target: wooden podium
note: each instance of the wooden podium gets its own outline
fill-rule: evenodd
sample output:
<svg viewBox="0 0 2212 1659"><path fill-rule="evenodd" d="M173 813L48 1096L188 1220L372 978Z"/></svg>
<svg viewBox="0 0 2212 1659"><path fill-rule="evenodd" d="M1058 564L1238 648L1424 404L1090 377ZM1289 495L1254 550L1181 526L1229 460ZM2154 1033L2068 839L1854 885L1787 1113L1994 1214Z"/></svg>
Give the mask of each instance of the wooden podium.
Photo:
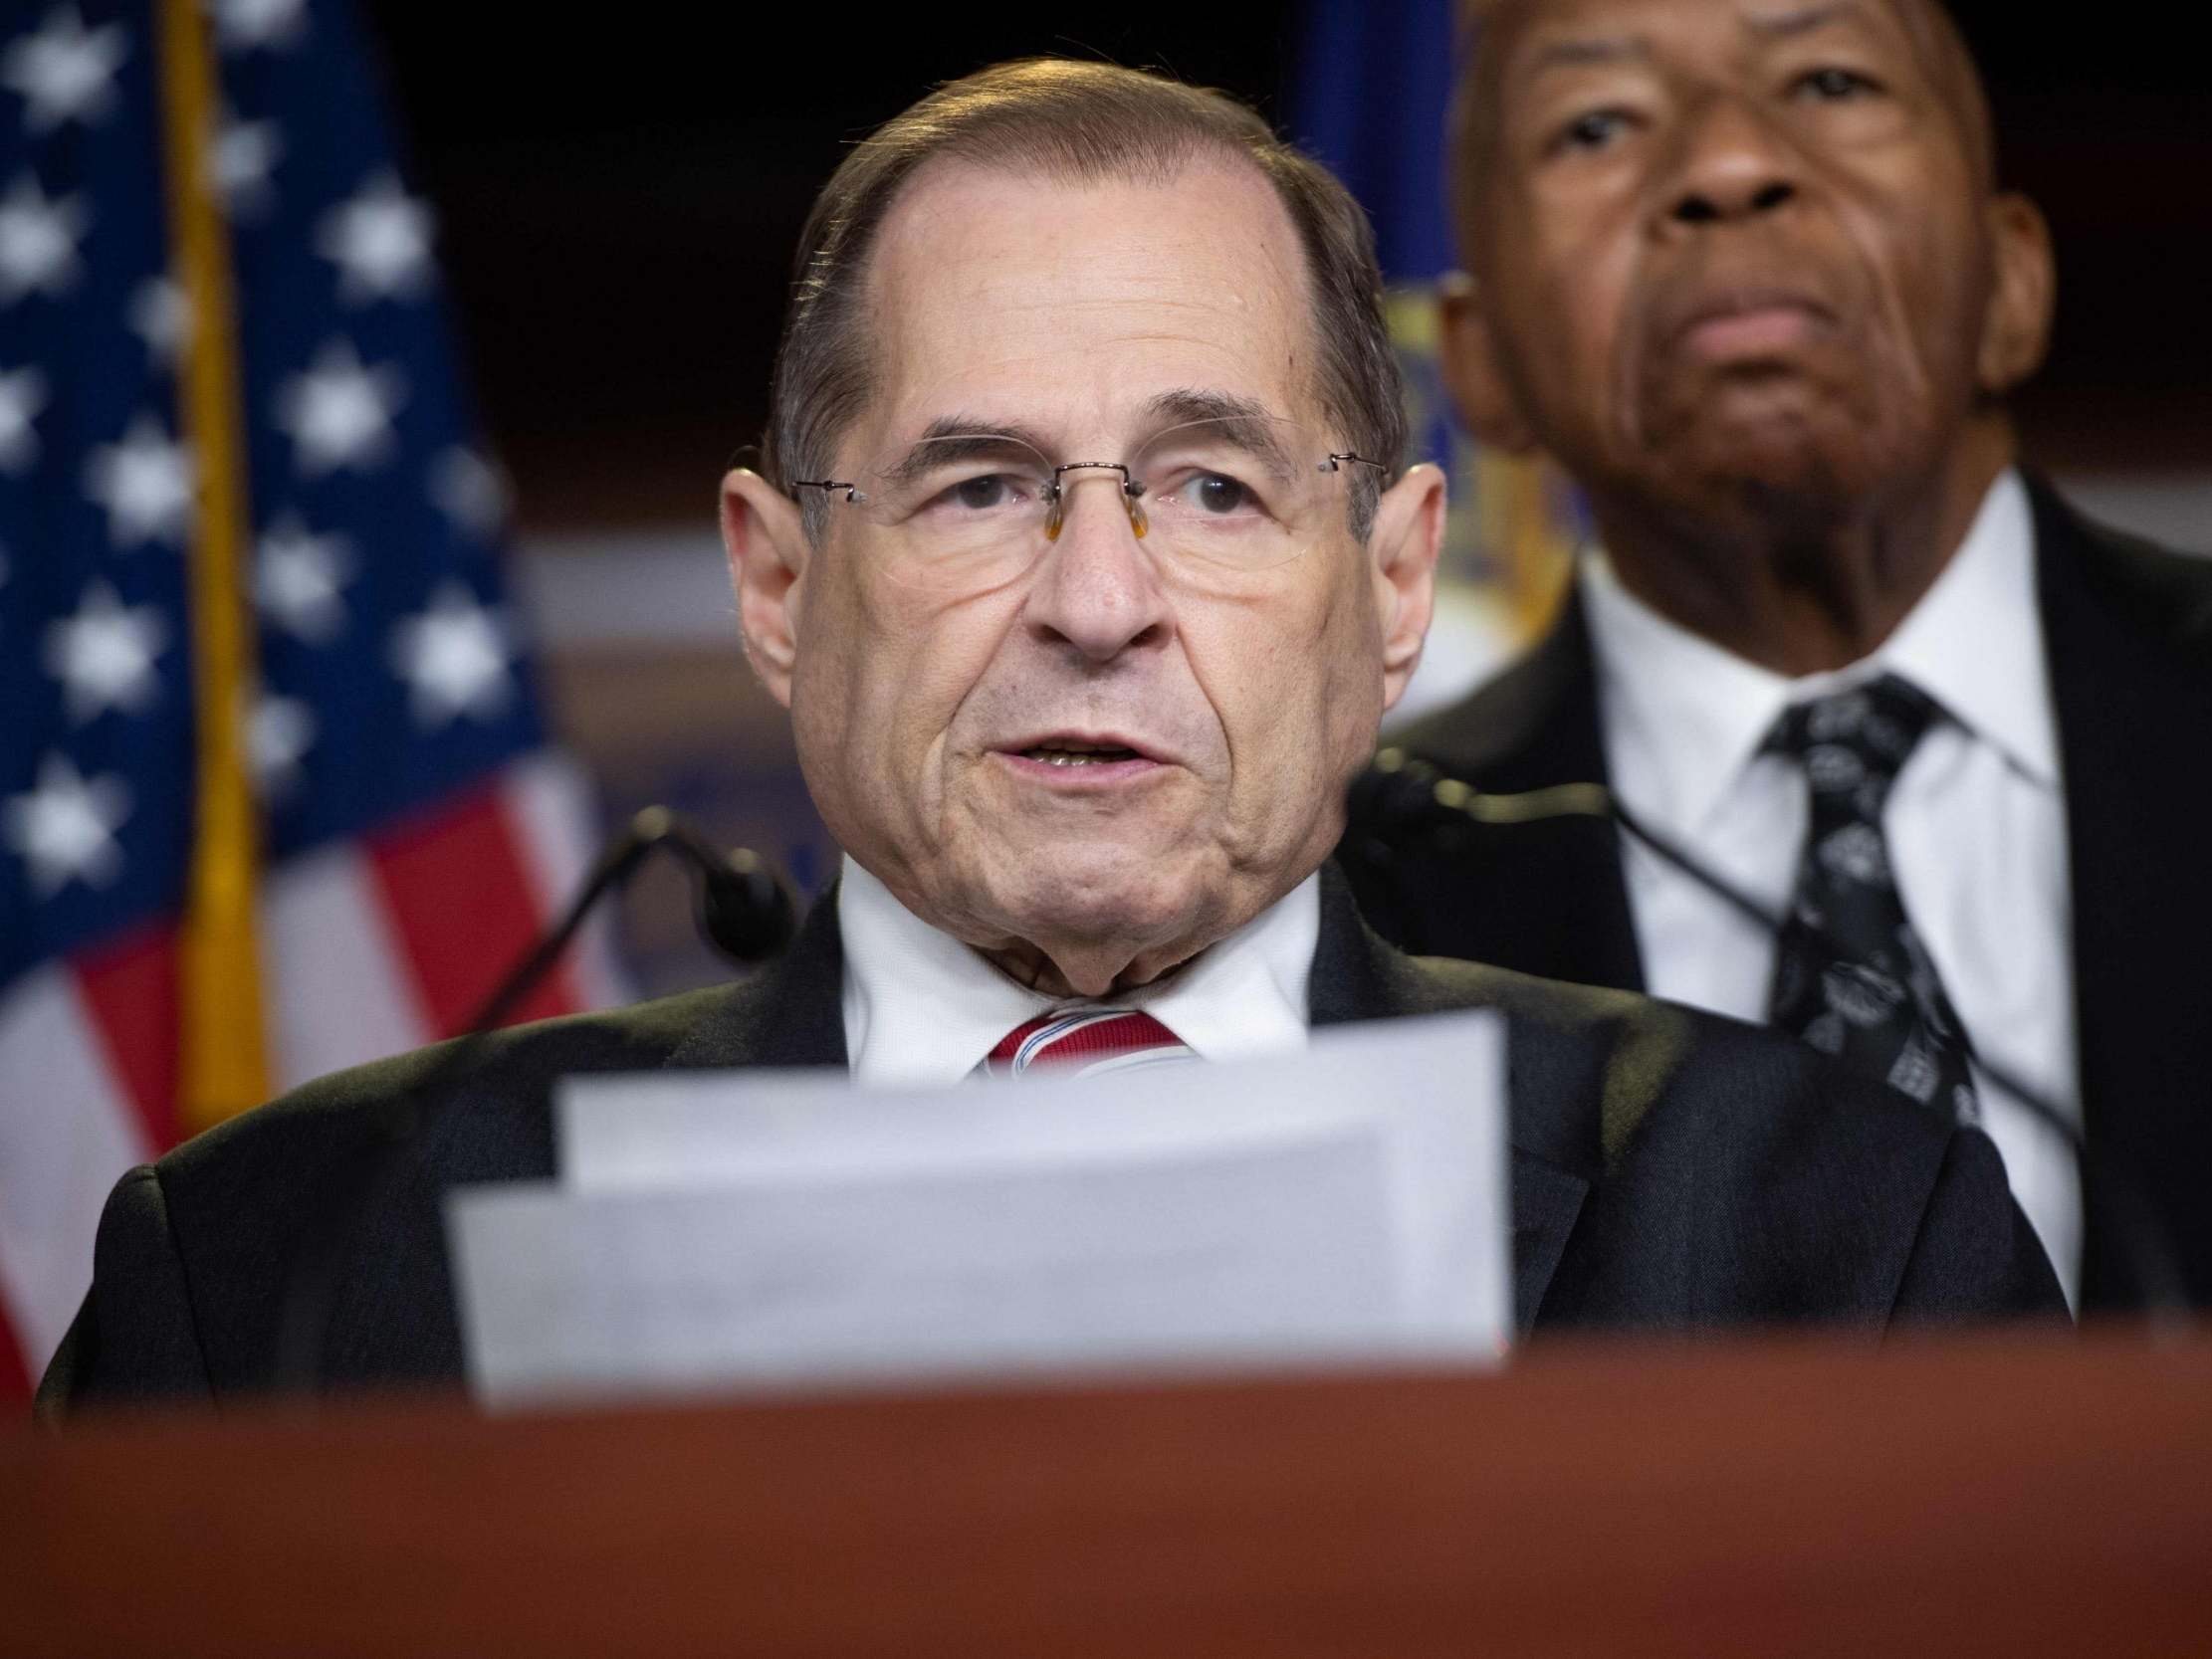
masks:
<svg viewBox="0 0 2212 1659"><path fill-rule="evenodd" d="M145 1415L0 1435L0 1652L46 1655L424 1654L1224 1656L2212 1654L2212 1341L2045 1336L1849 1346L1820 1342L1537 1348L1497 1375L1414 1374L961 1391L485 1418L448 1399L204 1416Z"/></svg>

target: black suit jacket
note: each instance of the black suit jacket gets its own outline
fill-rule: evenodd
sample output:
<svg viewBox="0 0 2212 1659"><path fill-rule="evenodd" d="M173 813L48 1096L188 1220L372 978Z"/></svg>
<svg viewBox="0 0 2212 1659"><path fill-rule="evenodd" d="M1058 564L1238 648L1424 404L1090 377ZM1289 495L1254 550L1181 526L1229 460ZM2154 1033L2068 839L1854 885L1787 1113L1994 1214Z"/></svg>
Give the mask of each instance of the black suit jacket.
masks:
<svg viewBox="0 0 2212 1659"><path fill-rule="evenodd" d="M2184 1297L2199 1308L2212 1305L2212 1017L2204 965L2212 937L2212 564L2087 523L2042 482L2031 477L2038 590L2058 726L2070 847L2080 1086L2086 1114L2084 1311L2139 1308L2149 1287L2144 1252L2168 1243ZM1372 923L1407 949L1479 959L1581 983L1639 990L1645 986L1615 829L1603 820L1564 818L1443 838L1400 836L1373 822L1354 822L1343 860ZM1579 603L1571 598L1557 624L1528 658L1467 700L1410 728L1400 745L1485 791L1518 792L1574 781L1609 782L1591 642Z"/></svg>
<svg viewBox="0 0 2212 1659"><path fill-rule="evenodd" d="M1414 961L1375 938L1332 870L1309 994L1316 1025L1496 1005L1507 1012L1515 1295L1521 1326L1698 1329L1750 1323L1966 1319L2064 1311L2055 1278L2006 1189L1995 1149L1978 1132L1957 1132L1775 1034L1631 995L1553 984L1473 963ZM119 1182L101 1220L94 1286L39 1390L42 1412L98 1397L247 1395L272 1384L288 1276L327 1207L333 1175L365 1156L378 1110L407 1094L439 1050L428 1050L329 1077L198 1138ZM461 1375L461 1350L439 1202L452 1185L553 1173L549 1089L568 1072L845 1064L834 897L817 906L786 958L743 983L501 1033L435 1114L405 1182L377 1214L337 1283L325 1374L336 1383L444 1381Z"/></svg>

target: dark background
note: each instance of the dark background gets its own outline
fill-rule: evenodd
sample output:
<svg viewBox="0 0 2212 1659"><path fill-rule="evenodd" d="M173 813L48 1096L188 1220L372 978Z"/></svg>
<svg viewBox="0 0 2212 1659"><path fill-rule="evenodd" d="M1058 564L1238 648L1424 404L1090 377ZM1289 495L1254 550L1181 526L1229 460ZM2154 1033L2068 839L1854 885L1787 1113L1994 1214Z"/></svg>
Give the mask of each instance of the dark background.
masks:
<svg viewBox="0 0 2212 1659"><path fill-rule="evenodd" d="M925 8L920 21L886 23L846 10L728 9L710 23L656 5L605 9L587 30L459 22L452 0L381 0L368 6L419 182L438 209L443 262L491 438L516 478L524 529L702 518L729 452L758 433L792 246L808 202L847 145L938 81L1031 51L1110 56L1239 92L1280 121L1298 60L1297 6L1119 5L1100 20L1005 23L979 9ZM2041 200L2057 230L2061 269L2060 326L2051 363L2021 404L2032 454L2072 470L2201 470L2212 447L2212 331L2204 320L2212 245L2212 137L2198 64L2145 22L2151 7L2038 8L1986 3L1959 6L1997 103L2007 178Z"/></svg>

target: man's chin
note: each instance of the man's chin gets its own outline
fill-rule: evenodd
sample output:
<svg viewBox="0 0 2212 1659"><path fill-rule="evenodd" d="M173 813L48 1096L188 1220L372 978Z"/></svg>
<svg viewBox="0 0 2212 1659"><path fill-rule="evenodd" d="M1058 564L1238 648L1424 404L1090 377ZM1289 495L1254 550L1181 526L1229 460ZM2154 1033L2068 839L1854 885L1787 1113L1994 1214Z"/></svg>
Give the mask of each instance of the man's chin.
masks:
<svg viewBox="0 0 2212 1659"><path fill-rule="evenodd" d="M1167 850L1124 846L1089 848L1061 846L995 860L969 882L968 927L958 930L980 945L1014 939L1054 956L1077 955L1092 959L1118 954L1126 959L1172 951L1186 939L1194 950L1217 934L1230 898L1223 883L1208 880L1200 862Z"/></svg>
<svg viewBox="0 0 2212 1659"><path fill-rule="evenodd" d="M1641 461L1651 489L1661 497L1708 511L1748 513L1762 518L1819 520L1859 505L1893 472L1869 411L1802 380L1777 375L1770 380L1715 384L1707 397L1657 416L1646 427L1651 439Z"/></svg>
<svg viewBox="0 0 2212 1659"><path fill-rule="evenodd" d="M1202 887L1167 879L1157 868L1093 869L1078 872L1038 871L1000 891L1000 903L1010 929L1040 944L1052 938L1101 943L1119 938L1136 944L1161 938L1185 928L1195 913L1208 907Z"/></svg>
<svg viewBox="0 0 2212 1659"><path fill-rule="evenodd" d="M1859 435L1830 433L1779 422L1771 426L1732 425L1696 435L1694 443L1673 448L1649 472L1651 494L1676 514L1715 528L1730 524L1770 532L1818 533L1863 513L1882 474Z"/></svg>

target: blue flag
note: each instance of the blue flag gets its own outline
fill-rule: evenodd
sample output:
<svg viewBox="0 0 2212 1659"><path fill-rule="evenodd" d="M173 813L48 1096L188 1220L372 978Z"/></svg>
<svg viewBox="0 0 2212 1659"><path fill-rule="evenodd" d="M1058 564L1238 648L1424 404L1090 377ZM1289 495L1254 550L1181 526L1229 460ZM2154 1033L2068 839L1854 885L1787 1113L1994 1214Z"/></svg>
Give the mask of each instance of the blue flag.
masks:
<svg viewBox="0 0 2212 1659"><path fill-rule="evenodd" d="M1557 471L1535 461L1481 451L1455 423L1438 359L1438 279L1457 266L1445 160L1449 106L1458 61L1452 0L1306 0L1292 91L1289 135L1332 168L1366 209L1375 229L1392 332L1405 375L1413 459L1438 462L1450 478L1452 508L1442 572L1447 581L1421 674L1394 719L1427 713L1488 675L1541 626L1559 590L1583 522L1578 502Z"/></svg>

